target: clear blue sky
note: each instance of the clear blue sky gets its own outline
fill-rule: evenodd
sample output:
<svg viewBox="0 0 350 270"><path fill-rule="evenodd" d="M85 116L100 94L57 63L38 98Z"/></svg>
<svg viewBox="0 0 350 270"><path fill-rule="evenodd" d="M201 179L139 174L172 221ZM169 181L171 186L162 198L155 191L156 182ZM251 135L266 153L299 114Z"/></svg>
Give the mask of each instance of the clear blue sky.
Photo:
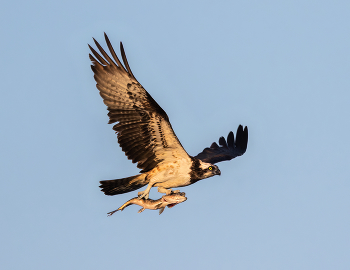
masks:
<svg viewBox="0 0 350 270"><path fill-rule="evenodd" d="M235 269L241 270L350 269L350 143L350 1L340 1L80 1L5 1L0 10L1 39L0 160L0 209L1 213L0 248L1 268L14 270L109 269ZM188 153L194 155L240 124L249 126L249 145L245 155L229 162L218 163L223 174L181 189L187 194L187 201L159 215L155 210L137 214L138 207L133 206L108 218L106 213L117 208L138 192L111 197L106 196L98 189L98 181L125 177L137 174L139 170L124 155L108 122L107 111L95 86L88 56L88 44L94 36L104 47L103 32L107 33L116 48L123 41L131 68L136 77L168 114L175 131ZM157 199L158 195L154 190L150 196Z"/></svg>

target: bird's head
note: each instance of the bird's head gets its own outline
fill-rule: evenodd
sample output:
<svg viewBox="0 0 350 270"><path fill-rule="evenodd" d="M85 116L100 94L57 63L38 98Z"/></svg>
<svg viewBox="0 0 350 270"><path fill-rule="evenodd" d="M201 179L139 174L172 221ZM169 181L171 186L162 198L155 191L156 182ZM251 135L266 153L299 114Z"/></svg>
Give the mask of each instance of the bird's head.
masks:
<svg viewBox="0 0 350 270"><path fill-rule="evenodd" d="M206 178L217 175L221 175L221 171L219 170L218 166L208 163L201 162L200 166L202 170L204 178Z"/></svg>
<svg viewBox="0 0 350 270"><path fill-rule="evenodd" d="M218 166L208 163L202 161L196 158L192 157L192 165L190 171L190 180L191 184L192 184L202 179L208 178L217 175L221 175L221 173L218 167Z"/></svg>

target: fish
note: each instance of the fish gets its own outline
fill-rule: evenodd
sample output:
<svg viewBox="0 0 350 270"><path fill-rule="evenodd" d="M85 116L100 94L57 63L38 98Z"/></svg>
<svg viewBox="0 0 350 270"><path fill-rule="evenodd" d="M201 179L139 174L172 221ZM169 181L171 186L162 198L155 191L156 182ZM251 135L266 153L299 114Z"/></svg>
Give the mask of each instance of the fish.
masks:
<svg viewBox="0 0 350 270"><path fill-rule="evenodd" d="M139 213L143 212L146 209L154 210L158 210L159 208L159 214L160 214L164 211L165 207L171 208L178 204L183 202L187 200L186 195L184 192L172 192L172 193L162 196L160 199L156 200L142 198L136 197L129 200L122 205L122 206L115 210L108 213L106 214L109 216L113 215L114 213L118 211L122 211L127 207L134 204L138 205L142 207L138 212Z"/></svg>

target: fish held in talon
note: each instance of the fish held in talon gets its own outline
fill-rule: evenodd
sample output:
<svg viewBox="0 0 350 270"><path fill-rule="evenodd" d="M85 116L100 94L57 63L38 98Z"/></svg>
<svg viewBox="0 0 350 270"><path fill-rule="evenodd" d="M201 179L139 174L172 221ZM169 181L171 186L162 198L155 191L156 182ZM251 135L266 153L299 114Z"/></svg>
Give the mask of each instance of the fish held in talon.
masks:
<svg viewBox="0 0 350 270"><path fill-rule="evenodd" d="M178 204L183 202L187 200L187 199L184 192L178 192L176 193L170 193L172 194L162 196L161 198L157 200L147 199L136 197L131 199L122 205L122 206L115 210L108 213L108 216L110 216L114 214L114 213L118 211L122 211L127 207L134 204L143 207L137 212L139 213L143 212L146 209L154 210L158 210L159 208L159 214L160 214L164 211L165 207L171 208Z"/></svg>

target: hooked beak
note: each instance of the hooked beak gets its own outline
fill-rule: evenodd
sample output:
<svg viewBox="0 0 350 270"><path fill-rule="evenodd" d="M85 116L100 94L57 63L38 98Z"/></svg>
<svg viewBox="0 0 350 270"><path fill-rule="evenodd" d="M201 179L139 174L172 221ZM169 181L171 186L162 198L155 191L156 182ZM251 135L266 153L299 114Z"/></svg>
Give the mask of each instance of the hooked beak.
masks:
<svg viewBox="0 0 350 270"><path fill-rule="evenodd" d="M221 175L221 171L218 169L217 168L216 175L220 175L219 176Z"/></svg>

